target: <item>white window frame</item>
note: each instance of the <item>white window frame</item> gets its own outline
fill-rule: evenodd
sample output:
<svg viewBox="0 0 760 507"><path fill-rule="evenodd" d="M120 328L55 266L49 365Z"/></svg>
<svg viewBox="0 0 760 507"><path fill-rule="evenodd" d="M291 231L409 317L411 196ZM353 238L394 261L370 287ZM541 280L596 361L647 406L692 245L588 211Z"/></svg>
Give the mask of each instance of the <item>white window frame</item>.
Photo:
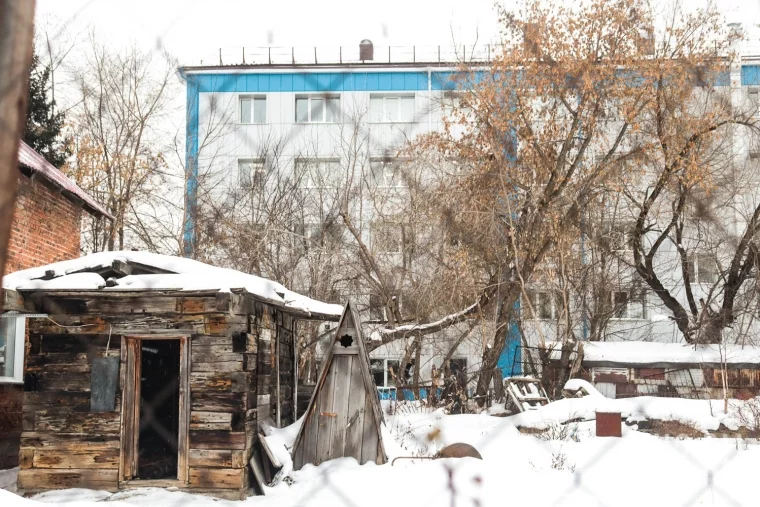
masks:
<svg viewBox="0 0 760 507"><path fill-rule="evenodd" d="M400 375L400 360L396 359L382 358L370 358L370 367L372 361L383 361L383 385L377 385L376 388L395 388L396 386L392 386L388 385L389 375L388 362L395 362L397 366L396 377L398 378Z"/></svg>
<svg viewBox="0 0 760 507"><path fill-rule="evenodd" d="M400 176L400 171L399 166L402 161L396 158L391 159L381 158L370 158L370 168L374 183L380 188L401 188L405 187L404 181ZM378 173L381 173L382 177L378 178Z"/></svg>
<svg viewBox="0 0 760 507"><path fill-rule="evenodd" d="M238 124L243 125L263 125L268 124L268 115L267 98L266 94L244 94L238 96ZM255 122L255 100L260 100L264 99L264 122ZM251 100L251 109L250 114L251 118L251 122L243 122L243 100Z"/></svg>
<svg viewBox="0 0 760 507"><path fill-rule="evenodd" d="M714 284L717 280L719 276L717 262L714 256L707 254L698 254L691 256L687 259L687 263L692 283L703 284ZM713 269L712 274L712 280L705 280L700 275L701 268L706 264L711 265Z"/></svg>
<svg viewBox="0 0 760 507"><path fill-rule="evenodd" d="M336 124L340 123L341 113L341 105L340 107L341 98L340 94L329 93L331 94L296 94L294 101L294 122L298 124ZM328 109L327 100L334 99L338 100L338 110L336 113L335 121L327 121L327 115ZM323 101L322 118L318 119L312 118L312 101L316 99ZM307 121L298 121L298 107L297 105L299 100L307 100Z"/></svg>
<svg viewBox="0 0 760 507"><path fill-rule="evenodd" d="M300 177L300 187L306 189L334 189L343 184L345 181L340 158L336 157L307 157L305 158L297 158L294 162L294 167L297 177ZM315 181L312 171L317 169L320 176L325 176L326 172L319 166L337 164L337 170L340 171L340 175L334 179L330 177L325 178L320 182ZM302 167L306 168L303 174L298 174L298 170Z"/></svg>
<svg viewBox="0 0 760 507"><path fill-rule="evenodd" d="M448 90L443 92L443 113L446 118L453 120L454 113L458 111L462 113L466 121L471 122L474 118L474 112L472 106L462 106L462 100L466 98L468 93L470 94L470 98L472 98L472 92L463 90Z"/></svg>
<svg viewBox="0 0 760 507"><path fill-rule="evenodd" d="M370 104L368 117L369 123L376 124L388 123L392 124L405 123L414 123L417 109L416 95L413 93L370 93ZM400 115L402 111L401 102L405 98L411 98L413 105L411 118L407 118L402 119ZM372 115L372 108L371 104L373 99L382 101L382 115L380 119L374 119ZM388 99L397 100L397 112L398 119L391 119L389 115L389 110Z"/></svg>
<svg viewBox="0 0 760 507"><path fill-rule="evenodd" d="M635 321L646 320L647 316L647 306L646 295L643 293L634 289L618 289L610 292L610 297L612 312L611 320L620 321ZM624 315L619 316L617 306L615 302L615 296L620 293L627 293L627 298L624 310ZM630 310L632 302L634 302L641 305L641 316L636 316L632 317Z"/></svg>
<svg viewBox="0 0 760 507"><path fill-rule="evenodd" d="M751 86L747 88L747 98L750 104L750 106L755 108L754 112L755 116L760 116L760 87L756 86Z"/></svg>
<svg viewBox="0 0 760 507"><path fill-rule="evenodd" d="M5 366L0 373L0 384L23 384L24 366L25 338L26 334L26 318L18 314L12 312L8 312L1 315L0 319L14 320L14 329L13 336L6 336L6 345L2 351L3 360L7 359L6 353L9 342L12 346L13 376L5 376Z"/></svg>
<svg viewBox="0 0 760 507"><path fill-rule="evenodd" d="M258 188L262 187L265 181L267 173L266 160L265 158L239 158L237 162L237 186L240 188ZM242 180L241 165L247 163L254 164L254 169L258 163L260 165L260 169L255 169L247 176L251 181L246 185ZM259 177L254 177L254 172Z"/></svg>
<svg viewBox="0 0 760 507"><path fill-rule="evenodd" d="M528 320L545 321L553 321L558 320L561 316L562 308L559 306L558 301L562 296L560 291L555 290L527 289L526 292L530 300L530 304L531 308L526 308L530 312L528 315ZM548 296L550 300L550 317L544 317L540 315L539 304L538 298L542 295Z"/></svg>
<svg viewBox="0 0 760 507"><path fill-rule="evenodd" d="M604 234L606 238L609 249L612 252L622 253L633 252L632 237L632 230L633 224L629 223L620 223L607 226Z"/></svg>
<svg viewBox="0 0 760 507"><path fill-rule="evenodd" d="M316 221L306 221L296 224L293 229L294 248L299 249L311 250L317 247L321 247L320 241L325 242L325 237L334 234L333 239L338 239L342 242L345 241L345 229L341 223L333 222L328 225L324 222Z"/></svg>

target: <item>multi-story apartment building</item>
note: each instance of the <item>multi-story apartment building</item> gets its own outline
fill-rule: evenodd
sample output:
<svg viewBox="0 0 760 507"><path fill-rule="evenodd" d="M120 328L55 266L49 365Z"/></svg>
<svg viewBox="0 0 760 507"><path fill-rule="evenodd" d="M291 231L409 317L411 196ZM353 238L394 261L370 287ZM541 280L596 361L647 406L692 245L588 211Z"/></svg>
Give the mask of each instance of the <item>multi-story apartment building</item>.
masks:
<svg viewBox="0 0 760 507"><path fill-rule="evenodd" d="M325 230L325 221L333 221L341 206L332 190L355 177L373 180L345 204L363 241L388 262L403 262L403 230L395 229L394 209L405 194L405 182L393 168L403 157L397 152L409 138L443 129L445 117L458 99L460 68L456 62L464 60L486 66L492 52L488 46L473 52L466 48L456 54L437 48L427 51L417 48L374 48L368 40L350 52L344 48L330 53L314 48L305 54L290 50L242 51L240 64L221 64L239 56L221 55L219 64L183 67L180 71L187 84L187 165L185 239L186 255L195 255L203 196L220 205L224 202L254 222L264 214L282 212L275 205L264 210L240 196L258 185L283 185L280 197L287 198L293 188L306 189L307 198L297 203L303 223L288 232L308 238L311 229ZM606 336L671 341L681 339L655 298L627 271L609 296L614 309L608 324ZM533 312L524 312L524 332L533 339L540 336L551 338L557 328L563 302L549 287L535 287L528 292ZM760 104L760 52L745 51L732 67L729 78L718 85L730 87L732 102ZM406 344L402 342L373 350L378 385L389 385L390 370L405 370L399 364ZM484 341L476 330L450 355L458 366L477 369ZM691 263L705 292L715 280L714 259L696 254ZM744 136L734 141L737 157L747 168L760 160L760 150ZM442 349L422 349L419 365L422 378L430 378L432 367L440 367L440 359L447 351ZM500 366L510 375L520 337L515 327L505 334L509 343ZM383 319L382 309L374 303L370 288L361 297L366 319ZM608 234L615 250L626 250L625 227L613 224ZM295 176L296 183L271 182L273 167ZM293 278L293 289L308 292L310 280ZM577 336L587 337L587 323L577 318ZM450 330L446 344L455 342L460 330ZM340 239L347 232L342 229L336 233Z"/></svg>

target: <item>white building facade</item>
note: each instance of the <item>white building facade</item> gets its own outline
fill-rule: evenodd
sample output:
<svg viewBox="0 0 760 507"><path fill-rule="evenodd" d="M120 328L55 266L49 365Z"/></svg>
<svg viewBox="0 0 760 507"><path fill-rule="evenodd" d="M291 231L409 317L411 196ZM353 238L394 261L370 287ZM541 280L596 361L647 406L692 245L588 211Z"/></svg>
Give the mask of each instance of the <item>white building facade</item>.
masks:
<svg viewBox="0 0 760 507"><path fill-rule="evenodd" d="M415 136L442 130L448 110L456 100L459 87L457 66L440 60L440 49L437 56L406 53L402 62L394 62L392 57L377 59L333 55L323 63L315 54L315 63L300 63L293 52L291 61L272 61L271 54L259 53L255 64L185 67L179 70L187 84L186 193L185 254L193 257L196 243L198 195L203 180L223 199L223 192L236 187L250 187L274 168L300 174L298 187L309 190L308 214L314 217L311 223L308 218L302 232L334 212L336 204L330 200L330 190L356 173L345 173L360 150L374 184L371 191L390 195L383 206L392 208L394 199L404 199L404 184L392 168L400 147ZM608 326L610 339L639 339L659 341L680 341L680 335L655 296L642 290L621 288L610 293L617 309ZM551 339L559 320L561 303L551 290L536 287L530 292L534 313L524 316L524 331L533 343L543 337ZM731 88L732 102L760 104L760 54L744 56L733 65L728 81L720 84ZM367 244L385 248L391 263L396 246L395 232L378 228L374 216L379 211L366 204L368 196L359 194L353 199L350 210ZM373 353L377 385L390 386L393 382L389 372L400 373L405 341L378 348ZM486 329L472 329L451 357L459 368L477 369L487 337ZM748 171L760 161L760 149L745 136L735 139L736 157ZM717 280L712 258L695 255L693 270L698 276L698 285L706 292ZM505 335L510 345L499 365L506 374L519 373L519 358L514 357L521 338L514 327ZM429 378L433 367L439 368L445 346L423 348L419 367L422 378ZM442 343L454 343L466 329L451 329ZM474 56L483 64L490 58L491 49L483 49ZM577 336L584 338L584 323L579 323ZM370 310L365 317L382 319ZM678 284L677 273L668 283ZM731 224L739 232L741 223Z"/></svg>

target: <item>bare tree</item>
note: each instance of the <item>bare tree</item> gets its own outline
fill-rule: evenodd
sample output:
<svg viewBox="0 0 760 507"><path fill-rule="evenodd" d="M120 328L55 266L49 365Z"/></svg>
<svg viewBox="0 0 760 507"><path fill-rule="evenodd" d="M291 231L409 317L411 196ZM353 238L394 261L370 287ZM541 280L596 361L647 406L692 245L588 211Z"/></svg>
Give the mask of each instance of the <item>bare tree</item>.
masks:
<svg viewBox="0 0 760 507"><path fill-rule="evenodd" d="M115 218L112 223L91 222L84 232L85 248L93 251L122 249L131 244L142 245L153 250L166 249L165 238L171 241L172 231L162 230L168 208L175 207L176 198L168 188L170 175L166 160L168 149L163 140L162 122L169 111L175 62L166 56L160 61L155 60L152 53L145 53L134 47L117 53L100 44L91 35L90 45L81 65L72 70L79 100L71 115L74 156L66 171L79 185L104 205Z"/></svg>
<svg viewBox="0 0 760 507"><path fill-rule="evenodd" d="M658 71L666 67L673 82L693 84L694 69L714 67L715 45L709 52L696 49L685 59L676 54L652 54L652 18L643 2L632 0L594 1L579 7L569 8L532 3L522 16L503 13L504 40L502 50L486 73L471 73L469 111L458 121L471 127L459 136L450 129L442 135L432 135L417 144L420 151L432 150L467 161L472 170L462 181L441 189L441 205L450 211L457 228L469 231L463 240L471 255L477 254L494 281L481 289L494 297L496 330L484 352L477 394L485 395L493 369L505 345L504 334L514 315L515 304L537 268L567 233L577 238L583 210L618 178L622 167L638 176L635 163L647 154L647 145L630 140L642 130L645 117L657 99L651 91L665 84L657 81ZM683 48L695 37L709 37L715 32L715 11L701 11L693 18L678 17L669 33ZM682 110L689 96L672 96Z"/></svg>

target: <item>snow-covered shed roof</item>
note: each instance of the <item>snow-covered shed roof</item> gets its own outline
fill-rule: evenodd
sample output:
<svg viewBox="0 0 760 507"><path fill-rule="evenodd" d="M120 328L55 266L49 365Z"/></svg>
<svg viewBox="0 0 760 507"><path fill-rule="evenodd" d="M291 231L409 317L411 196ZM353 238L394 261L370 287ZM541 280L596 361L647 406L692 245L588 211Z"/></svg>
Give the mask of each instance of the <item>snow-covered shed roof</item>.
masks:
<svg viewBox="0 0 760 507"><path fill-rule="evenodd" d="M100 215L113 220L113 216L102 206L70 179L61 171L50 163L40 154L23 141L20 141L18 155L20 168L24 168L37 174L43 177L53 185L61 190L64 196L70 200L80 201L88 212L94 215Z"/></svg>
<svg viewBox="0 0 760 507"><path fill-rule="evenodd" d="M760 365L760 347L736 345L694 345L683 343L672 343L638 342L583 342L583 364L589 366L636 366L704 364Z"/></svg>
<svg viewBox="0 0 760 507"><path fill-rule="evenodd" d="M264 302L302 315L338 319L344 310L341 305L324 303L291 291L275 281L231 269L217 267L187 258L136 251L98 252L79 258L15 272L7 275L2 280L3 288L22 291L101 291L105 292L162 290L175 291L245 292Z"/></svg>

